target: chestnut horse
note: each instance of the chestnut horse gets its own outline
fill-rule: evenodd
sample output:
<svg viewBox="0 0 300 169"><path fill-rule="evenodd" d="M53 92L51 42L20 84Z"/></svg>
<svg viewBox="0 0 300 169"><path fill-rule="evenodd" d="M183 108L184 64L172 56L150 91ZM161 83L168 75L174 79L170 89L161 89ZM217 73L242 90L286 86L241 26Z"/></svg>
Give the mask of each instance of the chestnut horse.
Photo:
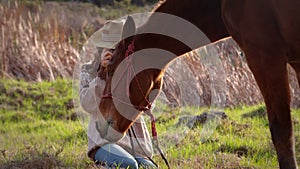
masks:
<svg viewBox="0 0 300 169"><path fill-rule="evenodd" d="M203 32L213 42L231 36L238 44L245 53L248 64L255 78L263 96L267 108L269 124L273 143L276 149L279 163L281 169L293 169L297 167L295 152L293 129L291 117L290 102L290 95L287 68L287 64L290 64L297 73L298 83L300 78L300 0L294 0L220 0L168 0L161 3L155 10L155 12L160 12L180 17L192 23ZM103 77L103 72L108 74L105 76L106 84L103 95L99 107L102 115L104 123L101 127L100 135L113 142L121 139L124 134L138 116L144 111L149 109L154 98L157 93L161 88L163 70L152 68L141 71L128 81L121 78L126 76L121 74L113 80L113 76L117 69L127 69L127 76L130 67L120 66L128 55L133 54L145 49L161 49L165 51L169 51L175 56L179 56L196 48L187 45L174 38L166 36L149 33L140 34L138 33L154 27L160 29L164 29L166 25L156 18L152 17L143 25L136 30L133 19L128 17L124 27L123 34L124 39L117 45L112 59L106 71L100 71L99 76ZM161 53L159 57L163 59L167 53ZM121 86L127 86L127 90L120 90ZM163 64L167 64L172 59L167 59ZM128 100L124 99L126 95L121 93L127 93ZM133 61L125 63L133 64ZM203 43L197 47L207 44ZM153 60L158 59L153 56ZM116 85L111 85L113 81ZM144 55L142 51L140 55Z"/></svg>

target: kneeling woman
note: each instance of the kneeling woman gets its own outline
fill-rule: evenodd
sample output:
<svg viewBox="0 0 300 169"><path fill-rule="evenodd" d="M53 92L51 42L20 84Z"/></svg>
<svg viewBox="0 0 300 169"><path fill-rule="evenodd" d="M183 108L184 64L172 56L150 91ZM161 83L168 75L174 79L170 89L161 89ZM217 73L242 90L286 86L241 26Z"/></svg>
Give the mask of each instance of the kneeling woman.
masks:
<svg viewBox="0 0 300 169"><path fill-rule="evenodd" d="M84 64L81 69L80 80L80 102L84 110L89 114L88 141L88 156L98 164L100 164L108 168L113 168L117 167L134 169L143 168L148 169L157 168L154 163L147 159L147 157L151 157L153 153L152 145L150 136L143 118L142 116L131 126L139 138L131 138L130 137L128 132L125 137L116 143L110 143L101 137L96 128L96 123L100 112L98 107L103 89L104 85L102 80L97 75L97 71L100 61L102 67L106 67L111 58L114 47L120 39L122 33L123 23L122 21L108 21L100 31L99 34L99 42L95 45L102 48L101 56L96 56L93 62ZM140 145L138 144L137 139L138 139Z"/></svg>

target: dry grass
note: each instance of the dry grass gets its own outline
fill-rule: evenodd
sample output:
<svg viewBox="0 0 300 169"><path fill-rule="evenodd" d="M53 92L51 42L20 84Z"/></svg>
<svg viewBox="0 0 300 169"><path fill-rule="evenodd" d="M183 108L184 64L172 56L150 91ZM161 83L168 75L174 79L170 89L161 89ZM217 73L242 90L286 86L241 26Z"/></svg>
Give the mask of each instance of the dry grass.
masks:
<svg viewBox="0 0 300 169"><path fill-rule="evenodd" d="M23 79L30 81L54 80L58 77L66 78L72 76L76 62L79 58L78 52L85 41L93 31L87 23L91 23L96 24L95 28L102 24L106 20L98 17L91 18L96 14L95 8L89 6L87 10L77 4L73 5L77 13L75 19L71 17L75 14L70 12L72 7L67 4L48 3L45 10L41 10L41 5L33 5L29 11L29 7L17 1L9 1L6 3L0 3L0 20L0 77ZM243 104L252 105L262 102L262 97L252 74L247 65L242 53L233 40L218 41L213 47L217 49L218 55L221 59L221 65L225 71L226 82L228 86L228 90L226 94L226 106L235 106ZM183 59L185 63L180 63L177 67L187 67L191 73L192 77L196 82L194 86L191 84L182 91L184 93L194 92L196 88L201 100L201 105L211 105L211 93L210 88L211 82L208 74L212 72L206 63L200 62L198 58L192 56L196 53L188 53L189 56ZM296 107L300 107L300 92L294 72L289 67L291 85L292 105ZM170 84L166 89L172 92L173 88ZM175 74L180 69L176 69ZM90 14L84 14L85 11ZM86 28L89 32L88 34Z"/></svg>
<svg viewBox="0 0 300 169"><path fill-rule="evenodd" d="M200 50L205 52L191 52L185 55L179 63L178 65L174 65L176 70L176 68L180 69L181 66L185 66L186 71L185 72L185 76L191 76L187 82L188 85L183 89L182 93L187 93L191 91L198 94L201 100L200 106L208 106L212 104L211 101L212 94L211 89L213 88L223 90L225 94L226 98L225 104L220 106L231 107L245 105L255 105L263 102L263 99L257 84L252 73L247 64L246 60L242 51L233 39L228 38L219 41ZM288 66L290 83L291 97L293 107L300 107L300 92L295 72L290 66ZM215 55L208 55L212 51L216 52ZM212 82L212 78L220 78L217 80ZM196 86L192 83L189 81L195 81ZM177 72L171 72L172 76ZM222 84L222 78L226 79ZM189 102L194 102L191 98ZM192 72L188 74L187 72Z"/></svg>
<svg viewBox="0 0 300 169"><path fill-rule="evenodd" d="M57 158L57 157L60 152L55 152L57 153L50 154L46 152L40 152L37 148L32 146L29 146L25 148L27 149L22 150L24 155L21 161L14 160L10 160L8 156L7 158L6 151L4 150L3 149L2 154L3 158L5 158L7 162L0 167L0 169L12 169L10 168L19 169L34 169L32 168L39 169L50 169L59 166L59 162Z"/></svg>
<svg viewBox="0 0 300 169"><path fill-rule="evenodd" d="M15 1L10 1L5 4L0 4L0 16L1 14L0 23L1 34L0 37L0 76L29 80L41 80L45 79L49 80L53 80L57 77L69 77L73 72L73 66L78 58L77 52L71 45L64 29L58 22L57 18L52 18L51 20L45 21L40 18L39 11L34 15L26 9L24 5Z"/></svg>

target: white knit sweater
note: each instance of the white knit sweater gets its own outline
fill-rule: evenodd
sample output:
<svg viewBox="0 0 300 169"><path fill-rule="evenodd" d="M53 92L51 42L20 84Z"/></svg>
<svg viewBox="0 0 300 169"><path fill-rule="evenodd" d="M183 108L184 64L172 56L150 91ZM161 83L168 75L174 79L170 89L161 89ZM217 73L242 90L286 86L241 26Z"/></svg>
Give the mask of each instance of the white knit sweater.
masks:
<svg viewBox="0 0 300 169"><path fill-rule="evenodd" d="M96 128L96 124L95 123L100 112L98 107L103 89L106 82L97 77L96 76L96 69L93 65L93 63L100 63L95 61L92 63L88 63L83 65L81 69L80 78L80 101L81 105L85 111L89 114L89 123L87 135L88 135L88 155L91 159L91 152L95 149L100 147L110 142L101 137ZM133 144L134 150L133 150L129 135L130 134L126 133L125 137L116 143L122 147L131 154L140 157L151 157L153 153L153 150L150 136L144 120L143 116L140 116L132 126L134 131L137 135L142 137L138 138L141 145L141 147L138 145L136 138L133 138Z"/></svg>

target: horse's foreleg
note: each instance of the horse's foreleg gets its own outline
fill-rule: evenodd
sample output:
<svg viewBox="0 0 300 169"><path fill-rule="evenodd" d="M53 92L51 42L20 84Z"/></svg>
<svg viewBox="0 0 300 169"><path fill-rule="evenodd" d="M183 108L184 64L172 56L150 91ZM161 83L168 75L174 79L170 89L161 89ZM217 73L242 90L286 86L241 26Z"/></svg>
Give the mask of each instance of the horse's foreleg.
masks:
<svg viewBox="0 0 300 169"><path fill-rule="evenodd" d="M271 133L273 143L276 149L277 154L280 168L283 169L293 169L297 168L295 156L293 130L290 109L290 96L288 78L286 63L279 55L274 53L270 58L270 53L254 50L245 50L246 55L249 66L253 73L261 91L264 98L268 113L269 125Z"/></svg>

